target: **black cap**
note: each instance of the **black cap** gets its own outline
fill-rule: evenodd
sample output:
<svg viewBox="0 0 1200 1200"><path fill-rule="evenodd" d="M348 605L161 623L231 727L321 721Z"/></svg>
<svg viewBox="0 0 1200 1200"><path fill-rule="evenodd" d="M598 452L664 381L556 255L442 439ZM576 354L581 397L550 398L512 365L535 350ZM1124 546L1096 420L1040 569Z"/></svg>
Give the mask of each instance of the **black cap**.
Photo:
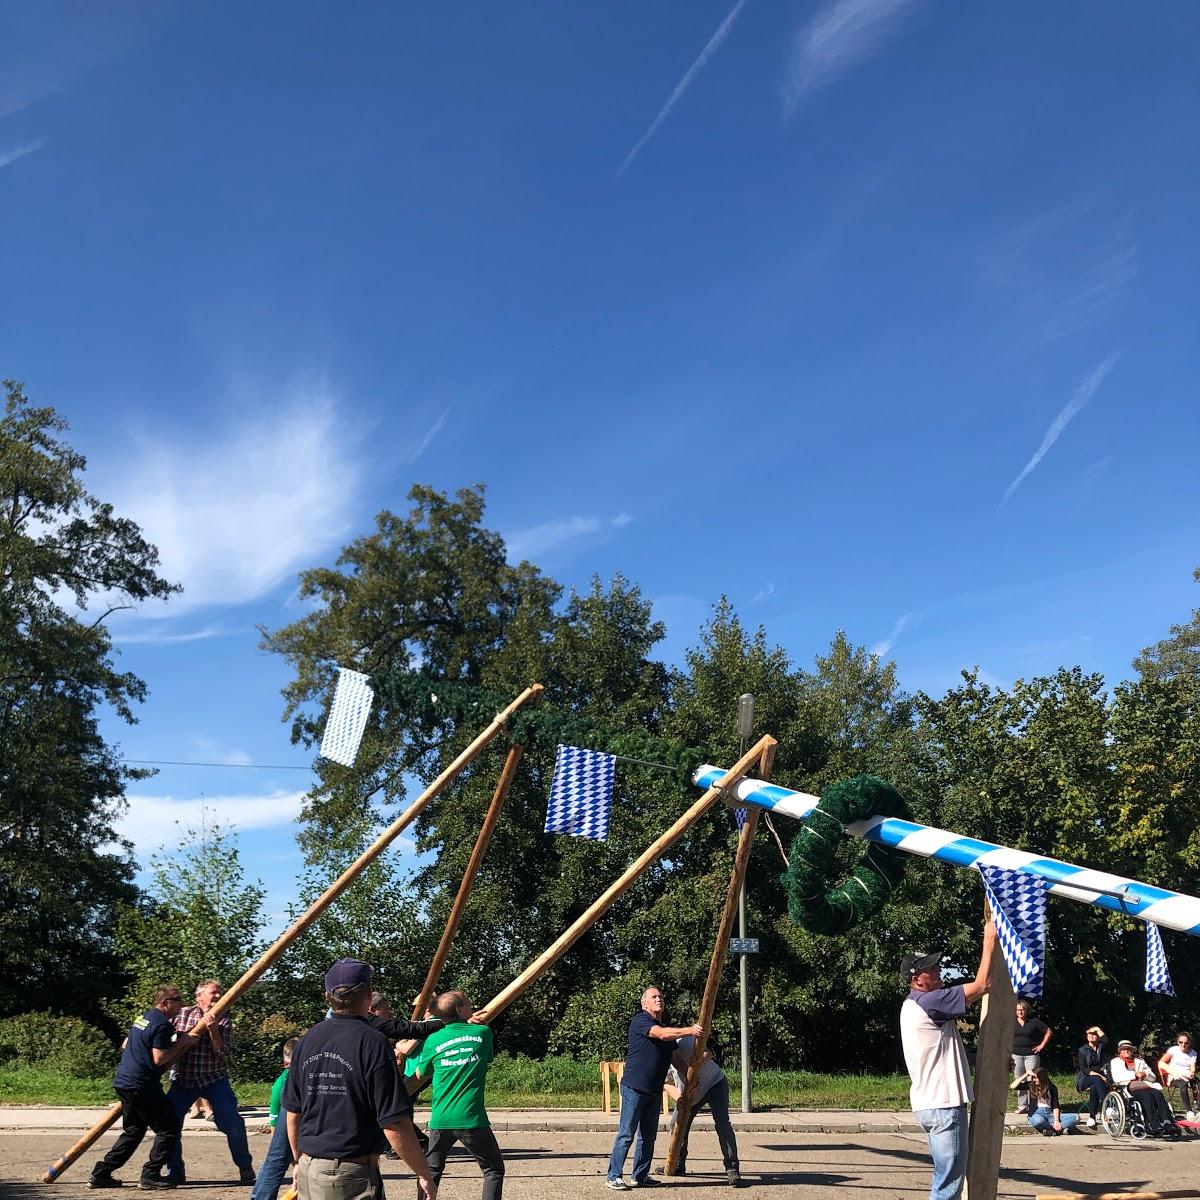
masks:
<svg viewBox="0 0 1200 1200"><path fill-rule="evenodd" d="M939 965L944 955L941 951L924 954L910 954L902 960L900 968L903 976L910 980L918 974Z"/></svg>

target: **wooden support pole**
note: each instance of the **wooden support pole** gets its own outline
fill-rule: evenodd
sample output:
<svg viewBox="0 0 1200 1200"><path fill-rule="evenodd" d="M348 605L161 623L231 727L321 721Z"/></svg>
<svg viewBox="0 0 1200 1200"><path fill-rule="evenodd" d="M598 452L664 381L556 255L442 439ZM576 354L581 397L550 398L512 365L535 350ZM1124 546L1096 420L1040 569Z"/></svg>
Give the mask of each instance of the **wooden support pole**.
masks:
<svg viewBox="0 0 1200 1200"><path fill-rule="evenodd" d="M387 847L462 770L466 768L501 731L512 714L528 702L538 700L543 690L542 684L533 684L496 715L491 722L435 779L422 793L326 890L224 994L191 1032L199 1035L209 1023L218 1019L270 968L283 952L361 873ZM42 1182L55 1182L118 1118L122 1108L119 1103L112 1106L99 1121L43 1174Z"/></svg>
<svg viewBox="0 0 1200 1200"><path fill-rule="evenodd" d="M1003 955L998 945L992 957L989 991L982 998L974 1084L975 1100L971 1110L965 1196L972 1200L996 1200L1007 1104L1015 997ZM985 901L985 923L993 918Z"/></svg>
<svg viewBox="0 0 1200 1200"><path fill-rule="evenodd" d="M614 883L610 885L590 907L515 979L475 1015L478 1020L489 1023L522 994L564 954L612 905L637 879L642 873L676 843L703 815L725 790L733 788L777 742L768 735L759 740L734 766L718 785L708 789L671 827L646 849Z"/></svg>
<svg viewBox="0 0 1200 1200"><path fill-rule="evenodd" d="M1109 1191L1101 1193L1074 1192L1070 1193L1041 1193L1036 1195L1036 1200L1193 1200L1200 1197L1200 1191L1195 1188L1187 1188L1162 1191Z"/></svg>
<svg viewBox="0 0 1200 1200"><path fill-rule="evenodd" d="M704 1057L722 976L727 961L728 945L742 887L744 883L755 833L760 813L756 806L747 806L745 820L740 832L733 866L722 913L720 918L698 1018L703 1031L695 1040L682 1091L676 1105L676 1116L663 1169L665 1176L677 1174L680 1154L685 1140L701 1064ZM760 761L760 778L769 780L776 748L773 744L765 748Z"/></svg>
<svg viewBox="0 0 1200 1200"><path fill-rule="evenodd" d="M471 892L474 882L484 858L523 753L524 746L514 744L509 751L460 884L447 921L420 992L414 1002L412 1020L419 1020L424 1016L429 999L436 987Z"/></svg>

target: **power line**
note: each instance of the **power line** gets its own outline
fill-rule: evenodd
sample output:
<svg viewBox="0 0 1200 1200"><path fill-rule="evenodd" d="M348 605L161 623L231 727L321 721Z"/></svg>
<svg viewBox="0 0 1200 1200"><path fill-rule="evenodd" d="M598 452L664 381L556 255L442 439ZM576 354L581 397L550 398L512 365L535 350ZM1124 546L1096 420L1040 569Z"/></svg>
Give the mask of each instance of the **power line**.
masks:
<svg viewBox="0 0 1200 1200"><path fill-rule="evenodd" d="M139 765L174 766L205 767L228 769L260 769L312 771L311 766L304 766L277 764L241 763L226 763L191 761L164 760L124 759L127 763Z"/></svg>

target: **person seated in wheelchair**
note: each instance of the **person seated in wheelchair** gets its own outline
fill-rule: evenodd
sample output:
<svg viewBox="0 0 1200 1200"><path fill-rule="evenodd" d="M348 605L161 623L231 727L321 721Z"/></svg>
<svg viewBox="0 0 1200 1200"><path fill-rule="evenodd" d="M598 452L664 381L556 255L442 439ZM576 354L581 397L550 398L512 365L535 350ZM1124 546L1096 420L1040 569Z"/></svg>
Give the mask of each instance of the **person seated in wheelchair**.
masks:
<svg viewBox="0 0 1200 1200"><path fill-rule="evenodd" d="M1200 1085L1196 1078L1197 1055L1188 1033L1179 1033L1175 1043L1160 1058L1157 1065L1160 1077L1168 1088L1176 1086L1188 1121L1197 1120L1197 1114L1200 1109Z"/></svg>
<svg viewBox="0 0 1200 1200"><path fill-rule="evenodd" d="M1110 1062L1110 1075L1115 1088L1127 1090L1131 1100L1141 1113L1142 1122L1151 1134L1171 1133L1175 1135L1179 1132L1161 1086L1155 1079L1155 1075L1144 1059L1137 1055L1137 1049L1131 1041L1123 1040L1118 1043L1118 1056Z"/></svg>
<svg viewBox="0 0 1200 1200"><path fill-rule="evenodd" d="M1031 1127L1046 1136L1059 1136L1074 1128L1079 1120L1078 1114L1061 1112L1058 1089L1050 1078L1046 1068L1040 1066L1027 1072L1010 1085L1010 1090L1029 1090L1031 1109L1026 1119Z"/></svg>

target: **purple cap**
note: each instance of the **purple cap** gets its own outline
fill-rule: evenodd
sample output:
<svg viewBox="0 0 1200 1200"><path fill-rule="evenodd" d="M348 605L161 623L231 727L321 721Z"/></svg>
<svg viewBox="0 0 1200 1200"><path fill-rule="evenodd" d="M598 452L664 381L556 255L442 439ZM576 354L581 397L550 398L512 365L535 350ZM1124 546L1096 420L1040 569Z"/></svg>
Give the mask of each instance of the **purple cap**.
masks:
<svg viewBox="0 0 1200 1200"><path fill-rule="evenodd" d="M367 964L358 960L347 958L336 961L326 973L324 984L325 993L332 995L337 992L370 985L372 981L372 968Z"/></svg>

